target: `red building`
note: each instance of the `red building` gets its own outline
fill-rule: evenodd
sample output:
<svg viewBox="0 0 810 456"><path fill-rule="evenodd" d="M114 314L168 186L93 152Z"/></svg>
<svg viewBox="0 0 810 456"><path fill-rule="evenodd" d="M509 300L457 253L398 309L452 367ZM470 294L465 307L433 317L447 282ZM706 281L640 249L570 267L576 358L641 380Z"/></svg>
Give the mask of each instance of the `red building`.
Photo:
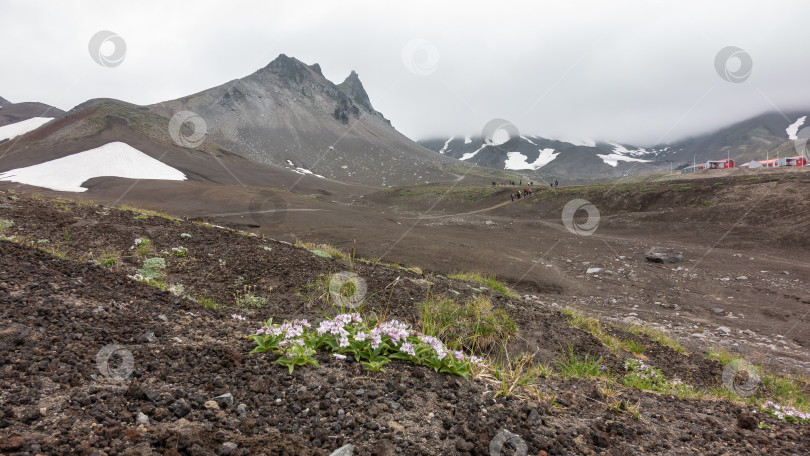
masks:
<svg viewBox="0 0 810 456"><path fill-rule="evenodd" d="M782 163L780 163L780 166L807 166L807 158L803 156L795 156L793 157L785 157L781 159Z"/></svg>
<svg viewBox="0 0 810 456"><path fill-rule="evenodd" d="M711 160L706 162L705 167L707 169L725 169L734 167L734 161L731 159L724 159L722 160Z"/></svg>

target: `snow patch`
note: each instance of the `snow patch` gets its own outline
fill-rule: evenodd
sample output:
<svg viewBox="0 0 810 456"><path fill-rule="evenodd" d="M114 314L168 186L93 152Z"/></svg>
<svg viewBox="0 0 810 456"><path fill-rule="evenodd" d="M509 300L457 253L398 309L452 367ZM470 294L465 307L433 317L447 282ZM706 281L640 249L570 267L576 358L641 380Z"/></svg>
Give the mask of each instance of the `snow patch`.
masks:
<svg viewBox="0 0 810 456"><path fill-rule="evenodd" d="M441 154L445 154L446 151L447 153L447 149L449 145L449 144L454 138L452 135L444 144L444 146L440 149L439 153Z"/></svg>
<svg viewBox="0 0 810 456"><path fill-rule="evenodd" d="M465 153L460 159L460 160L465 161L469 159L474 157L478 153L485 147L486 147L486 143L478 149L471 153Z"/></svg>
<svg viewBox="0 0 810 456"><path fill-rule="evenodd" d="M536 170L544 166L556 158L560 153L554 153L554 149L548 148L538 150L540 153L537 159L532 163L527 162L527 156L519 152L509 152L508 151L504 169L517 170L522 170L529 169Z"/></svg>
<svg viewBox="0 0 810 456"><path fill-rule="evenodd" d="M650 152L642 148L633 150L628 149L624 146L616 143L607 143L615 147L612 155L616 154L626 156L636 156L649 154Z"/></svg>
<svg viewBox="0 0 810 456"><path fill-rule="evenodd" d="M0 181L9 181L66 192L84 192L88 189L81 186L87 180L97 177L117 177L135 179L186 180L187 178L182 172L151 157L123 142L112 142L96 148L39 164L0 173Z"/></svg>
<svg viewBox="0 0 810 456"><path fill-rule="evenodd" d="M649 162L652 160L648 160L636 158L614 153L610 154L597 154L597 156L603 160L607 164L613 167L617 166L619 161L634 162Z"/></svg>
<svg viewBox="0 0 810 456"><path fill-rule="evenodd" d="M472 141L471 137L468 134L464 139L464 143L467 144L471 143Z"/></svg>
<svg viewBox="0 0 810 456"><path fill-rule="evenodd" d="M520 136L520 137L533 145L537 146L535 145L538 145L535 143L530 139L524 136Z"/></svg>
<svg viewBox="0 0 810 456"><path fill-rule="evenodd" d="M17 136L24 134L37 128L53 119L48 117L34 117L29 119L0 127L0 141L7 139L11 139Z"/></svg>
<svg viewBox="0 0 810 456"><path fill-rule="evenodd" d="M795 122L786 128L787 135L789 140L794 140L798 139L797 136L799 129L805 122L807 116L803 116L799 118Z"/></svg>

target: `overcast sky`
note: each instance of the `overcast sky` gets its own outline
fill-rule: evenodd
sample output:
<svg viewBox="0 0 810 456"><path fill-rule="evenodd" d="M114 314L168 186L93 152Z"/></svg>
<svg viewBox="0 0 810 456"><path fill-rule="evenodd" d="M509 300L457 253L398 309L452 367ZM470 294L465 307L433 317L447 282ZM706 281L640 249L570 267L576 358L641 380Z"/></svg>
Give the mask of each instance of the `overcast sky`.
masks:
<svg viewBox="0 0 810 456"><path fill-rule="evenodd" d="M413 139L478 133L491 118L509 119L522 133L557 138L610 140L642 145L672 141L768 111L810 108L810 42L806 35L810 1L580 1L543 2L409 1L159 1L0 1L0 95L14 102L40 101L66 110L90 98L111 97L145 105L194 93L252 73L283 53L309 64L319 62L326 77L338 84L353 70L357 71L375 108L391 119L394 126ZM95 62L87 49L92 36L105 29L118 34L126 44L125 58L117 66L105 67ZM752 67L747 79L744 58L732 57L725 68L741 82L727 82L718 73L714 62L719 50L734 45L750 57ZM113 53L114 45L108 41L101 53Z"/></svg>

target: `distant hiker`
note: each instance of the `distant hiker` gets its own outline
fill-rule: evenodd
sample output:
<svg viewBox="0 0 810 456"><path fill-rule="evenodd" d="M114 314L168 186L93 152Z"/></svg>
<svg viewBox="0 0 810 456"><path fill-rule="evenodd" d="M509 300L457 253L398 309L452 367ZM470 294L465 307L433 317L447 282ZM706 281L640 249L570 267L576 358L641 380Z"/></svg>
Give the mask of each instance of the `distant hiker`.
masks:
<svg viewBox="0 0 810 456"><path fill-rule="evenodd" d="M521 178L519 185L522 185L522 180Z"/></svg>
<svg viewBox="0 0 810 456"><path fill-rule="evenodd" d="M510 194L511 201L514 202L514 194Z"/></svg>
<svg viewBox="0 0 810 456"><path fill-rule="evenodd" d="M555 190L558 186L558 182L555 178L554 187L555 185Z"/></svg>
<svg viewBox="0 0 810 456"><path fill-rule="evenodd" d="M550 189L553 189L554 187L553 183L554 182L550 183Z"/></svg>

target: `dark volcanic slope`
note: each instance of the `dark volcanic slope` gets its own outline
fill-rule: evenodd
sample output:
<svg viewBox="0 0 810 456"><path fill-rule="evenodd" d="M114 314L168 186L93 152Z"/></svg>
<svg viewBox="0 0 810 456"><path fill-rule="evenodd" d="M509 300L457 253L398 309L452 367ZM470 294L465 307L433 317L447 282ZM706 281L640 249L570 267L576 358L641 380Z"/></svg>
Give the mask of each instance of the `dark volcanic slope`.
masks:
<svg viewBox="0 0 810 456"><path fill-rule="evenodd" d="M6 125L26 120L35 117L48 117L55 118L60 117L66 113L58 108L41 103L33 102L12 103L0 96L0 126Z"/></svg>
<svg viewBox="0 0 810 456"><path fill-rule="evenodd" d="M95 148L114 141L121 141L162 162L183 172L189 180L184 182L141 181L132 189L133 180L110 177L91 179L86 186L94 197L114 201L126 193L141 194L146 192L145 200L166 203L181 195L193 199L205 192L250 186L281 188L295 186L298 192L319 192L328 194L338 189L344 190L344 185L333 181L294 173L285 169L254 162L233 153L219 145L207 140L195 149L181 147L172 141L168 132L169 120L137 106L114 100L95 100L76 107L65 116L24 135L16 141L0 144L0 172L33 165ZM229 198L240 198L240 192L231 190Z"/></svg>
<svg viewBox="0 0 810 456"><path fill-rule="evenodd" d="M251 343L243 337L267 318L321 317L320 311L332 313L329 302L305 296L314 280L349 266L345 261L318 257L304 249L233 231L159 217L134 218L134 213L93 205L1 194L9 204L1 216L16 221L10 233L17 243L0 240L0 387L0 451L18 454L80 454L179 455L213 454L328 455L343 444L354 444L354 455L490 455L512 432L530 455L634 454L800 454L810 441L810 427L791 425L727 400L700 401L642 392L601 381L555 376L528 379L541 385L536 395L496 395L501 385L486 376L469 381L394 361L382 373L365 372L357 362L339 362L323 351L316 356L321 367L297 367L293 374L275 363L276 355L250 355ZM419 318L415 302L429 293L449 297L458 289L464 298L481 292L516 319L536 360L554 365L570 351L580 356L600 356L612 370L621 365L593 336L570 326L559 312L488 291L472 290L463 282L384 267L358 264L356 272L368 282L367 310L393 318ZM219 311L128 278L143 259L128 249L134 237L148 236L156 253L184 242L188 256L166 258L168 283L183 283L189 296L213 295L225 308ZM644 337L648 360L702 386L717 385L721 367L696 353L685 357ZM250 285L268 299L266 305L248 312L245 322L230 316L241 310L227 300L238 285ZM120 261L109 269L87 262L102 252L118 253ZM124 380L108 378L103 362L115 373L129 370L120 363L122 353L132 355L131 370ZM638 419L608 406L621 400L638 407ZM109 358L97 356L111 343L120 346ZM41 250L62 251L63 260ZM47 246L34 239L51 239Z"/></svg>
<svg viewBox="0 0 810 456"><path fill-rule="evenodd" d="M469 166L451 158L439 155L415 143L394 129L388 120L374 109L356 73L352 72L343 83L336 85L324 77L318 64L308 65L282 54L265 67L250 75L187 97L152 105L151 110L168 118L182 110L194 111L205 120L211 139L248 158L265 163L288 167L300 167L330 178L376 186L383 186L453 180L456 174L463 174ZM486 170L478 170L483 173L494 174Z"/></svg>

